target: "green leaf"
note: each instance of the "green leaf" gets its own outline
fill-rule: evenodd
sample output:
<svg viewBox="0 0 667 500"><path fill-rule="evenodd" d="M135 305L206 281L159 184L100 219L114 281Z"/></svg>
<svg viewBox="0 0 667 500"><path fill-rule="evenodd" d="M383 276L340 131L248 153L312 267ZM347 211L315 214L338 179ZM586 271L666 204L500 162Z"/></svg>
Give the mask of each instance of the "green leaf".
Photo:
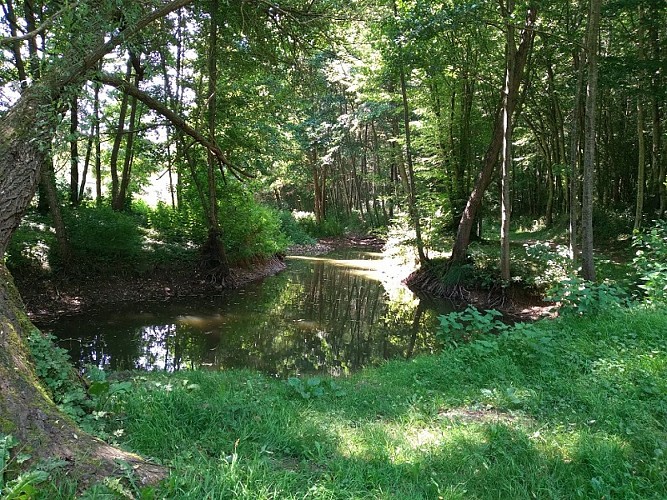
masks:
<svg viewBox="0 0 667 500"><path fill-rule="evenodd" d="M100 396L109 392L110 385L109 382L103 381L94 382L89 386L88 391L91 396Z"/></svg>

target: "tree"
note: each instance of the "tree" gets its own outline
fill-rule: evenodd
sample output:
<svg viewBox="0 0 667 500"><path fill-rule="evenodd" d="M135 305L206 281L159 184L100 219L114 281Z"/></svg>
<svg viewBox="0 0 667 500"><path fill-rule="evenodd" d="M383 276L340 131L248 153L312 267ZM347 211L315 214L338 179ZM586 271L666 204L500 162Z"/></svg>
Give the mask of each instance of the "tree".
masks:
<svg viewBox="0 0 667 500"><path fill-rule="evenodd" d="M491 182L503 141L503 114L497 111L491 140L484 157L482 169L479 174L460 220L455 241L453 246L451 258L451 263L459 263L466 260L473 223L481 205L483 195ZM517 104L519 87L523 79L523 72L534 38L534 28L537 15L537 9L531 6L527 10L525 23L521 35L521 40L514 57L514 68L507 94L507 105L508 115L511 117L515 110Z"/></svg>
<svg viewBox="0 0 667 500"><path fill-rule="evenodd" d="M85 13L88 23L71 33L77 43L59 59L54 59L41 72L40 77L27 86L19 99L0 120L0 200L0 260L4 255L9 241L35 192L52 138L54 121L59 119L59 114L51 114L52 104L62 98L70 86L80 86L99 60L126 40L130 39L152 22L189 3L193 0L175 0L156 4L152 10L143 11L137 19L120 26L113 20L118 18L115 5L86 5ZM110 447L81 432L70 419L59 411L41 388L34 371L25 343L27 335L35 330L27 318L20 298L5 264L0 262L0 388L0 432L14 434L34 459L60 457L69 460L74 474L110 474L115 468L114 459L122 459L137 465L136 471L143 480L154 480L164 474L163 468L147 465L136 456ZM31 40L45 28L43 24L27 35L8 37L0 41L5 46L26 39ZM87 35L92 32L95 42L107 36L107 42L91 44ZM80 2L69 8L79 9L85 2Z"/></svg>
<svg viewBox="0 0 667 500"><path fill-rule="evenodd" d="M587 56L587 81L585 135L583 170L582 219L581 227L582 233L582 274L584 278L591 281L595 281L595 266L593 258L594 251L593 246L593 202L595 155L596 121L596 105L598 81L598 45L599 27L601 12L601 0L591 0L586 46Z"/></svg>

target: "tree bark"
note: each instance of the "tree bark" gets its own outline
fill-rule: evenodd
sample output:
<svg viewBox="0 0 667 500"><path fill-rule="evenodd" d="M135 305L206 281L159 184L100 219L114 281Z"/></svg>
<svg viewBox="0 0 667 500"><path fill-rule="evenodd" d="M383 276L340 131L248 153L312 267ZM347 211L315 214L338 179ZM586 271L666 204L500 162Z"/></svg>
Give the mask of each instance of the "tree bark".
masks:
<svg viewBox="0 0 667 500"><path fill-rule="evenodd" d="M579 232L580 210L580 135L580 122L582 115L582 101L581 97L583 86L583 81L584 69L579 52L575 52L573 57L574 61L574 68L578 73L574 101L571 118L570 143L570 189L569 212L569 245L570 257L574 263L579 259Z"/></svg>
<svg viewBox="0 0 667 500"><path fill-rule="evenodd" d="M589 281L594 281L596 277L595 266L593 258L594 253L593 244L593 199L595 156L596 122L596 107L598 76L598 42L601 6L601 0L591 0L586 48L587 52L587 63L588 75L586 105L585 139L583 175L582 210L582 276Z"/></svg>
<svg viewBox="0 0 667 500"><path fill-rule="evenodd" d="M130 102L130 111L129 124L125 148L125 153L123 161L123 168L118 192L113 200L113 210L120 211L125 209L127 198L127 193L131 176L131 170L134 152L134 140L136 135L137 121L137 108L138 100L136 95L132 95ZM135 74L134 82L134 86L138 89L143 77L144 70L141 66L140 61L140 55L131 53L131 59Z"/></svg>
<svg viewBox="0 0 667 500"><path fill-rule="evenodd" d="M641 94L637 98L637 126L638 148L637 186L636 197L636 205L634 225L633 229L637 231L641 229L643 212L645 185L645 171L646 173L645 163L646 151L644 129L645 124L643 103L641 101Z"/></svg>
<svg viewBox="0 0 667 500"><path fill-rule="evenodd" d="M424 246L421 231L421 225L419 211L417 206L414 169L411 147L411 140L409 110L404 62L403 59L403 49L402 44L398 41L399 59L399 73L403 115L405 143L405 156L406 162L399 164L404 167L407 165L407 172L402 170L401 174L404 179L404 183L408 200L408 207L410 216L415 232L416 243L420 265L428 261L424 251ZM393 6L394 16L397 17L397 8L395 0Z"/></svg>
<svg viewBox="0 0 667 500"><path fill-rule="evenodd" d="M514 8L514 0L507 0L506 6L500 3L507 21L506 44L506 58L505 87L503 93L502 116L503 123L501 177L501 229L500 240L501 244L500 255L500 262L501 280L507 284L510 279L510 222L511 208L510 187L511 181L510 177L512 162L512 139L513 135L512 110L510 106L510 90L513 86L512 79L514 75L514 71L516 52L514 30L511 19Z"/></svg>
<svg viewBox="0 0 667 500"><path fill-rule="evenodd" d="M70 187L70 202L73 206L77 206L79 203L79 163L78 140L78 96L74 95L71 99L70 106Z"/></svg>

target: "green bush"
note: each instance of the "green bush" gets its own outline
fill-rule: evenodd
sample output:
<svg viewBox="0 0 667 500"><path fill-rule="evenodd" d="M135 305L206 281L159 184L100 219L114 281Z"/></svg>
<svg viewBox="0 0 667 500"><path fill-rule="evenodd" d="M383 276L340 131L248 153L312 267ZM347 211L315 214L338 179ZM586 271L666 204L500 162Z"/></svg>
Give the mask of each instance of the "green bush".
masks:
<svg viewBox="0 0 667 500"><path fill-rule="evenodd" d="M196 244L201 244L207 238L207 232L205 220L202 212L189 205L184 205L175 210L163 202L159 202L155 208L149 211L147 215L148 227L156 232L158 237L164 242L169 243L187 244L191 243Z"/></svg>
<svg viewBox="0 0 667 500"><path fill-rule="evenodd" d="M285 210L281 210L279 214L281 226L281 231L290 239L292 243L301 245L306 244L313 244L317 241L306 232L304 228L299 224L292 213L292 212Z"/></svg>
<svg viewBox="0 0 667 500"><path fill-rule="evenodd" d="M55 245L55 235L50 226L46 221L27 215L20 227L16 230L9 243L5 256L8 267L13 270L24 268L43 269L48 267L50 248Z"/></svg>
<svg viewBox="0 0 667 500"><path fill-rule="evenodd" d="M642 232L635 234L633 244L637 249L633 264L638 271L641 282L639 286L644 292L646 300L650 303L667 303L667 220L655 221L653 227Z"/></svg>
<svg viewBox="0 0 667 500"><path fill-rule="evenodd" d="M618 287L607 283L592 283L576 276L572 276L559 282L550 289L545 300L560 303L559 311L563 315L595 315L627 304L626 293Z"/></svg>
<svg viewBox="0 0 667 500"><path fill-rule="evenodd" d="M345 227L339 218L332 216L326 218L318 224L314 213L310 212L295 212L294 216L299 226L309 235L314 238L334 237L343 235L345 232Z"/></svg>
<svg viewBox="0 0 667 500"><path fill-rule="evenodd" d="M289 246L290 242L288 238L281 230L281 219L278 210L257 203L251 193L247 192L243 186L228 184L221 201L220 217L224 243L229 259L233 262L243 261L257 257L263 258L271 256L282 251Z"/></svg>
<svg viewBox="0 0 667 500"><path fill-rule="evenodd" d="M102 271L112 266L116 269L126 268L141 263L145 256L143 249L143 236L139 228L136 218L126 213L116 212L107 206L95 207L81 206L76 209L67 209L62 211L71 244L72 255L75 262L84 262L94 270ZM50 253L54 263L62 264L55 245Z"/></svg>

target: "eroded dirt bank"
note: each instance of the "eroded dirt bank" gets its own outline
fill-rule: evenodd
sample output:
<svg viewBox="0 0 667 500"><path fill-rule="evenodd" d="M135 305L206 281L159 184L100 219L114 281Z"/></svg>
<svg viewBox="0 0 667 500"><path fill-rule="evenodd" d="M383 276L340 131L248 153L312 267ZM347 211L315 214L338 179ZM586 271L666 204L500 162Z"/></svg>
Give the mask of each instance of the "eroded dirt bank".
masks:
<svg viewBox="0 0 667 500"><path fill-rule="evenodd" d="M97 307L126 302L154 302L186 297L196 297L222 293L223 289L208 281L194 263L185 263L180 266L158 267L150 272L139 275L117 275L109 274L102 276L47 275L35 273L14 273L15 280L32 321L39 324L47 323L63 315L78 314ZM236 267L231 269L231 277L235 288L277 273L286 268L282 258L275 257L265 261L255 263L246 267Z"/></svg>

